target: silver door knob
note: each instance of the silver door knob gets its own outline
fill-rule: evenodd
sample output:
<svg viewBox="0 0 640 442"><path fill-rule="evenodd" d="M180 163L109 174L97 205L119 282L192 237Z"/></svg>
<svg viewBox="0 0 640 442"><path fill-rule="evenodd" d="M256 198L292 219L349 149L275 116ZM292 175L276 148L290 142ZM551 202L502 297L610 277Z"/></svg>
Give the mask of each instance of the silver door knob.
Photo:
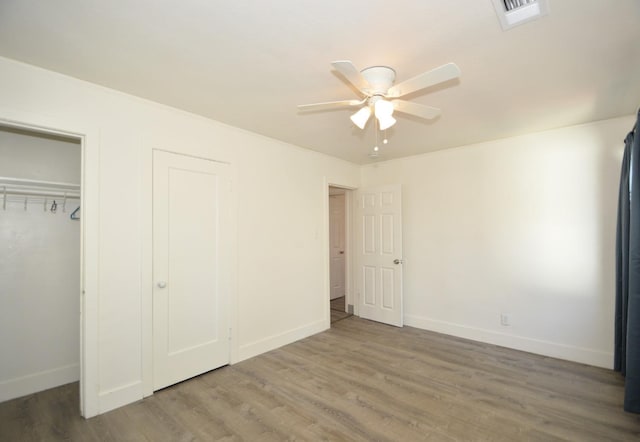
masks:
<svg viewBox="0 0 640 442"><path fill-rule="evenodd" d="M401 264L405 261L402 259L396 259L392 262L397 265L400 264Z"/></svg>
<svg viewBox="0 0 640 442"><path fill-rule="evenodd" d="M158 287L162 289L166 287L166 285L167 285L165 281L159 281L157 284Z"/></svg>

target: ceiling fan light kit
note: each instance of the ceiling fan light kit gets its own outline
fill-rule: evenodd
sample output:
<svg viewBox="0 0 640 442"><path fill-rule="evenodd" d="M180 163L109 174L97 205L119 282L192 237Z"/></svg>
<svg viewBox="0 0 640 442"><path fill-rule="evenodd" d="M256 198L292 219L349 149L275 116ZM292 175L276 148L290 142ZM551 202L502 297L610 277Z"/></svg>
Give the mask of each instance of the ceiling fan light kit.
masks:
<svg viewBox="0 0 640 442"><path fill-rule="evenodd" d="M385 130L392 126L396 123L396 119L392 116L394 108L394 105L389 101L379 98L375 103L375 115L378 120L380 130Z"/></svg>
<svg viewBox="0 0 640 442"><path fill-rule="evenodd" d="M387 116L383 118L378 118L379 124L379 129L381 130L385 130L389 128L394 125L397 121L396 119L391 116Z"/></svg>
<svg viewBox="0 0 640 442"><path fill-rule="evenodd" d="M364 129L371 115L371 110L369 106L365 106L352 115L350 118L355 125L361 129Z"/></svg>
<svg viewBox="0 0 640 442"><path fill-rule="evenodd" d="M359 129L364 129L373 111L378 121L379 130L384 130L394 125L397 121L393 116L394 111L419 117L425 119L432 119L438 117L441 113L440 109L400 99L404 96L440 83L460 77L460 69L453 63L449 63L395 85L396 74L395 70L387 66L374 66L358 71L351 61L345 60L332 62L332 66L360 92L363 100L348 100L299 105L298 109L302 111L318 111L351 107L363 106L349 118Z"/></svg>

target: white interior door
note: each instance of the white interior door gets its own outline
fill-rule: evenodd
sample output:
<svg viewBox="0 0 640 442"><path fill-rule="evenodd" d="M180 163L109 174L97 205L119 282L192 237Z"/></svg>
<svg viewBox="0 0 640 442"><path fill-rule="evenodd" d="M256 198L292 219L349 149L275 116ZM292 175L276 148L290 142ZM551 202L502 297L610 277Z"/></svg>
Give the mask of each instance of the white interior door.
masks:
<svg viewBox="0 0 640 442"><path fill-rule="evenodd" d="M229 262L230 244L228 238L228 207L230 188L229 166L221 163L162 151L153 151L153 274L154 278L153 301L153 388L157 390L229 363L230 351L228 317L228 302L230 286Z"/></svg>
<svg viewBox="0 0 640 442"><path fill-rule="evenodd" d="M402 258L401 185L389 185L374 188L357 190L356 221L357 279L359 298L359 315L364 318L396 326L403 327Z"/></svg>
<svg viewBox="0 0 640 442"><path fill-rule="evenodd" d="M338 195L329 195L329 202L330 224L330 279L331 285L330 298L334 299L345 296L345 200L345 194Z"/></svg>

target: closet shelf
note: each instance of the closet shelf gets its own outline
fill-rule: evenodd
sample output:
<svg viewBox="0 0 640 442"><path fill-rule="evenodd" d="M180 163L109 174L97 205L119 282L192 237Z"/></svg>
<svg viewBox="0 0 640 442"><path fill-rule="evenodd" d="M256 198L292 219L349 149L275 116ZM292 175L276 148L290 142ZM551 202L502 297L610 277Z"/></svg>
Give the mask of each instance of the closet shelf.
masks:
<svg viewBox="0 0 640 442"><path fill-rule="evenodd" d="M8 197L18 197L25 198L29 197L44 198L55 198L76 199L80 198L80 185L71 183L57 182L4 177L0 177L0 196L4 201L5 206Z"/></svg>

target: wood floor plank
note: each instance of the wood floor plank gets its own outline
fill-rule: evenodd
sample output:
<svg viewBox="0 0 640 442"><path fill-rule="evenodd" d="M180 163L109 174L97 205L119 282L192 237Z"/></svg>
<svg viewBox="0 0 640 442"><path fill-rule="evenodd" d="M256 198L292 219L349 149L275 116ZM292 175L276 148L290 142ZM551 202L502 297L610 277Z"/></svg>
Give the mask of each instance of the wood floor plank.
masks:
<svg viewBox="0 0 640 442"><path fill-rule="evenodd" d="M640 416L622 411L623 379L612 371L530 354L407 327L398 328L351 317L334 323L330 330L237 364L216 370L160 391L141 401L88 420L78 417L78 385L71 384L0 404L0 441L47 441L51 440L92 441L282 441L286 440L379 441L635 441L640 440Z"/></svg>
<svg viewBox="0 0 640 442"><path fill-rule="evenodd" d="M332 324L334 323L352 316L352 314L346 312L345 305L345 296L330 300L330 314L331 318L330 321Z"/></svg>

